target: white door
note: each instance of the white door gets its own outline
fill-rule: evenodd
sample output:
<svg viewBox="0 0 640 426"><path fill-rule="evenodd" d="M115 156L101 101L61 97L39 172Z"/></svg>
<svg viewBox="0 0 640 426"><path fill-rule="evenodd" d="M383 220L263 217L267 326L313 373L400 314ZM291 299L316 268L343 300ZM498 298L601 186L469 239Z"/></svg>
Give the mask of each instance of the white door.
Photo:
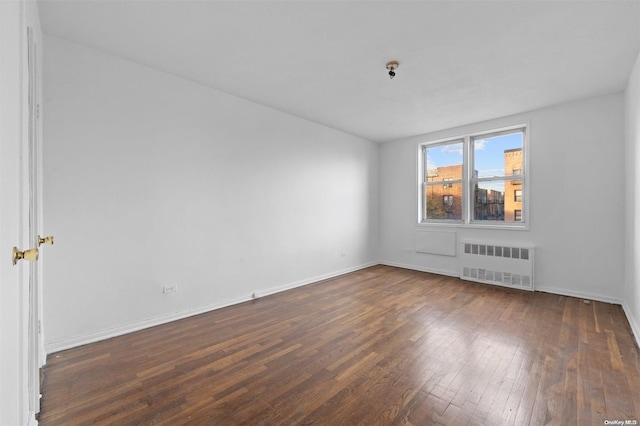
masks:
<svg viewBox="0 0 640 426"><path fill-rule="evenodd" d="M13 246L21 251L38 246L31 233L39 231L29 225L38 223L39 196L35 196L36 204L31 203L31 194L36 194L39 190L37 173L32 187L30 175L40 169L38 157L40 132L37 117L31 120L29 98L31 92L39 100L37 85L30 93L29 58L31 52L36 59L36 51L29 51L29 37L26 23L35 20L37 29L37 11L34 4L22 1L0 2L0 424L22 425L35 423L35 416L39 407L39 388L38 371L41 364L41 342L37 333L40 314L39 282L32 262L18 261L14 265ZM37 149L30 150L31 140ZM37 215L32 219L31 210ZM37 69L33 67L35 77Z"/></svg>
<svg viewBox="0 0 640 426"><path fill-rule="evenodd" d="M40 104L38 70L39 66L37 53L38 47L33 29L29 26L27 30L28 82L28 118L28 166L29 210L28 218L29 234L29 247L36 247L40 246L40 231L41 217L40 200L41 196L40 191ZM40 410L40 369L44 363L42 352L43 340L41 334L41 315L42 311L41 300L41 290L39 277L41 272L41 262L29 262L29 301L28 344L29 402L29 411L38 414Z"/></svg>

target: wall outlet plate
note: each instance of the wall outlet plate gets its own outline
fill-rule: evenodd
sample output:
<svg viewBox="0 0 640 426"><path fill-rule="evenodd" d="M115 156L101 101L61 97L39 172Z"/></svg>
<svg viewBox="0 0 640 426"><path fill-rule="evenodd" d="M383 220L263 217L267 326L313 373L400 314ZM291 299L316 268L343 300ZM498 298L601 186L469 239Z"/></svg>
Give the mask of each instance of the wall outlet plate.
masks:
<svg viewBox="0 0 640 426"><path fill-rule="evenodd" d="M177 284L173 284L171 285L167 285L163 286L163 293L173 293L177 292Z"/></svg>

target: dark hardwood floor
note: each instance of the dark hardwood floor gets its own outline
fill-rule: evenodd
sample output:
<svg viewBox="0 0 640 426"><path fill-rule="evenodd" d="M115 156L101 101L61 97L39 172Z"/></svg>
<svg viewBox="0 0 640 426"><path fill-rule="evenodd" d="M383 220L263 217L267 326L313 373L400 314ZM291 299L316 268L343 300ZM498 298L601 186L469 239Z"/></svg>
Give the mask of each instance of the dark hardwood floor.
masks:
<svg viewBox="0 0 640 426"><path fill-rule="evenodd" d="M640 420L640 357L621 306L538 292L527 292L461 281L453 278L383 266L376 266L315 284L112 339L49 355L45 371L40 425L132 424L201 425L512 425L603 425L605 420Z"/></svg>

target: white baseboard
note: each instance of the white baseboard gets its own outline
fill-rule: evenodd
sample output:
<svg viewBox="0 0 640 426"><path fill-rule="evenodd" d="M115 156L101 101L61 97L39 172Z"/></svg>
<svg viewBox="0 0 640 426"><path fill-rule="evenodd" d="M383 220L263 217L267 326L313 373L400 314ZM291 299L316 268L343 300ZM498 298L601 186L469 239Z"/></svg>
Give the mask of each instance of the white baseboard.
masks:
<svg viewBox="0 0 640 426"><path fill-rule="evenodd" d="M379 265L383 265L397 267L405 269L414 270L422 272L432 273L440 275L455 277L459 277L459 271L450 271L442 270L415 265L384 261L380 261Z"/></svg>
<svg viewBox="0 0 640 426"><path fill-rule="evenodd" d="M45 348L46 353L50 354L56 352L91 343L152 327L203 313L245 302L253 299L252 295L246 295L241 297L214 304L205 305L184 311L177 312L125 325L48 343ZM372 262L322 275L259 291L262 297L332 278L379 264L447 276L458 277L459 271L452 271L440 270L417 265L406 264L394 262L382 261L378 262ZM536 286L534 291L538 291L579 298L622 305L624 311L637 342L640 343L640 327L637 319L633 317L631 311L624 300L606 296L584 292L580 292L553 287Z"/></svg>
<svg viewBox="0 0 640 426"><path fill-rule="evenodd" d="M31 412L30 413L28 419L28 421L27 426L36 426L38 425L38 421L36 418L36 417L35 413Z"/></svg>
<svg viewBox="0 0 640 426"><path fill-rule="evenodd" d="M252 295L245 295L240 297L213 304L209 304L187 310L175 312L169 314L147 319L140 321L73 337L51 342L45 345L45 351L49 354L122 335L200 314L245 302L253 299ZM377 261L368 263L322 275L313 277L260 291L262 297L299 287L360 270L369 267L377 265Z"/></svg>
<svg viewBox="0 0 640 426"><path fill-rule="evenodd" d="M637 319L633 315L631 310L625 300L622 305L624 311L631 328L637 346L640 346L640 325Z"/></svg>
<svg viewBox="0 0 640 426"><path fill-rule="evenodd" d="M564 289L555 287L541 286L536 285L534 291L546 292L548 293L578 298L608 303L621 305L630 325L637 344L640 345L640 325L637 319L633 317L632 313L625 300L618 298L603 295ZM379 264L432 273L456 277L459 277L459 271L445 271L413 265L393 262L381 261Z"/></svg>
<svg viewBox="0 0 640 426"><path fill-rule="evenodd" d="M291 283L284 285L261 291L261 297L263 297L288 290L317 282L353 272L380 264L377 262L370 262L368 263L345 269L331 273L302 280Z"/></svg>
<svg viewBox="0 0 640 426"><path fill-rule="evenodd" d="M222 308L247 301L251 299L249 296L240 298L229 300L216 304L205 305L200 307L182 311L174 312L169 314L147 319L133 323L76 336L48 343L45 348L47 353L49 354L100 341L163 324L178 320L209 311Z"/></svg>
<svg viewBox="0 0 640 426"><path fill-rule="evenodd" d="M554 287L542 286L535 285L535 291L545 292L560 295L601 302L622 305L623 300L618 298L603 295L577 291Z"/></svg>
<svg viewBox="0 0 640 426"><path fill-rule="evenodd" d="M622 299L591 293L568 290L560 288L535 285L534 287L534 291L538 291L567 296L591 300L622 305L623 300ZM407 269L455 277L459 277L461 273L457 270L453 271L441 270L416 265L399 263L395 262L381 261L380 264L383 265L392 266Z"/></svg>

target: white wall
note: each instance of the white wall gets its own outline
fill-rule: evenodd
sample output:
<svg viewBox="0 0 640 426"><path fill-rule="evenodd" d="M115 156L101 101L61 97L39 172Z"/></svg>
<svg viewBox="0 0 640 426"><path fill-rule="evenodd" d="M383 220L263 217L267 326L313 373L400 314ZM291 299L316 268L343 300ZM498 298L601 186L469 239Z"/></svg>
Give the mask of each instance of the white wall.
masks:
<svg viewBox="0 0 640 426"><path fill-rule="evenodd" d="M383 263L454 275L458 274L458 260L454 257L414 253L416 231L425 228L417 225L417 146L421 142L528 122L530 147L530 230L499 230L450 228L457 233L457 239L528 243L536 246L535 285L538 290L621 303L624 291L624 130L623 95L616 94L589 100L557 106L505 118L383 144L380 153L380 224L380 258Z"/></svg>
<svg viewBox="0 0 640 426"><path fill-rule="evenodd" d="M24 110L22 99L23 57L22 50L24 46L24 18L25 8L23 2L0 2L0 193L2 197L0 205L0 239L2 246L0 261L0 424L25 424L29 416L27 380L27 331L28 307L25 303L28 299L28 279L25 273L29 268L22 263L13 267L10 259L12 246L28 242L24 237L21 206L22 202L22 192L20 186L22 171L20 158L24 147L22 129L22 114Z"/></svg>
<svg viewBox="0 0 640 426"><path fill-rule="evenodd" d="M253 291L272 292L377 263L378 147L374 143L230 96L223 93L92 49L47 36L44 49L45 73L45 229L55 236L55 246L47 252L45 302L46 345L50 352L250 298ZM163 285L179 284L177 294L162 294Z"/></svg>
<svg viewBox="0 0 640 426"><path fill-rule="evenodd" d="M640 148L640 56L639 54L632 72L625 94L626 153L625 151L626 189L625 196L626 204L625 275L625 295L623 305L637 341L640 341L640 261L637 257L640 253Z"/></svg>

